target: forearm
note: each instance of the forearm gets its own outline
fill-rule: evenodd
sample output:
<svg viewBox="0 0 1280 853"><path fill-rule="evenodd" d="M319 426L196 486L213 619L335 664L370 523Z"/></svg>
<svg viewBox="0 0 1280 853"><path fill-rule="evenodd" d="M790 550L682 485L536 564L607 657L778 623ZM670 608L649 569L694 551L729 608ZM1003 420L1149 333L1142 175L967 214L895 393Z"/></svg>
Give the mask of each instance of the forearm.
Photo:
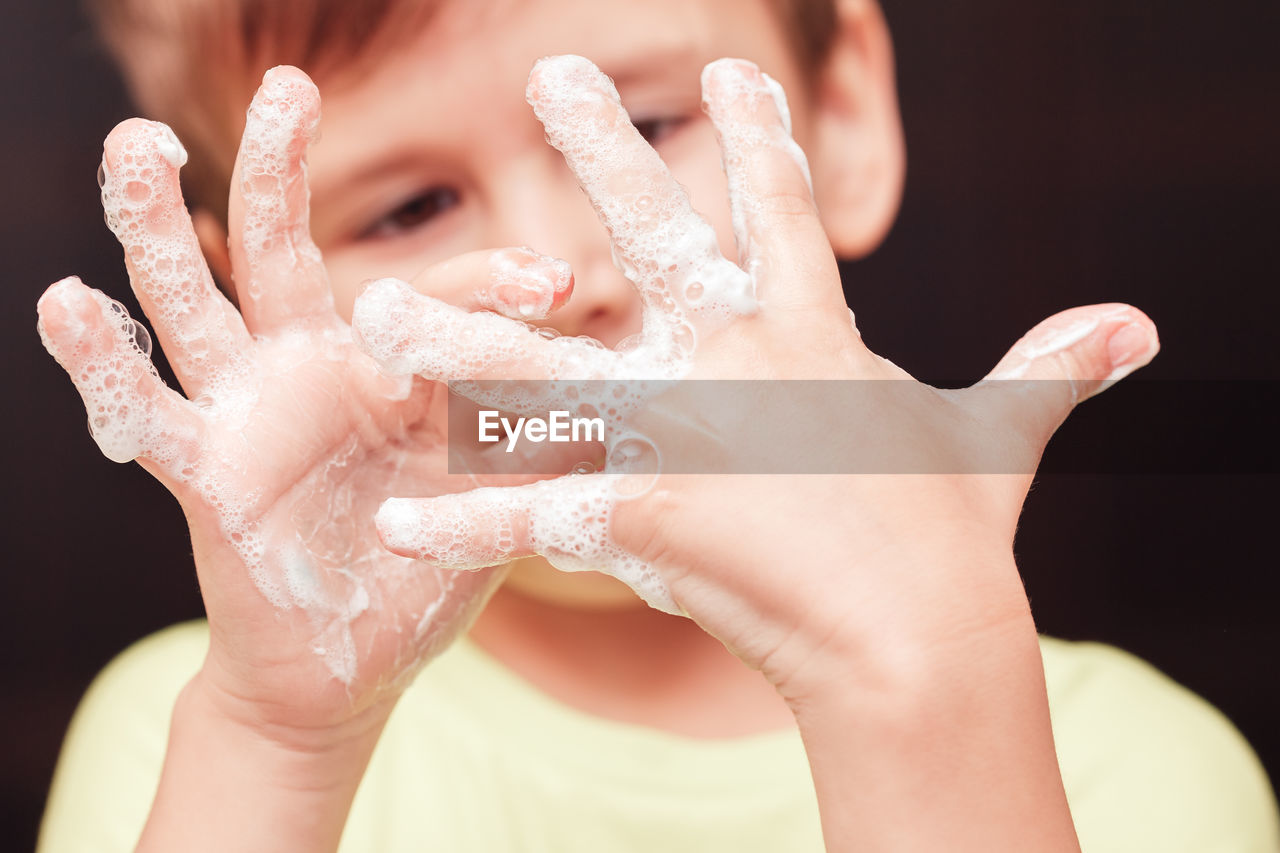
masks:
<svg viewBox="0 0 1280 853"><path fill-rule="evenodd" d="M355 792L385 721L385 713L356 721L344 732L280 733L262 731L224 710L199 675L184 690L175 705L168 746L156 798L138 846L139 851L329 851L337 848Z"/></svg>
<svg viewBox="0 0 1280 853"><path fill-rule="evenodd" d="M1057 764L1038 645L1029 613L941 646L903 644L886 654L894 659L881 668L861 666L846 679L832 678L827 688L793 703L813 774L828 850L1079 851Z"/></svg>

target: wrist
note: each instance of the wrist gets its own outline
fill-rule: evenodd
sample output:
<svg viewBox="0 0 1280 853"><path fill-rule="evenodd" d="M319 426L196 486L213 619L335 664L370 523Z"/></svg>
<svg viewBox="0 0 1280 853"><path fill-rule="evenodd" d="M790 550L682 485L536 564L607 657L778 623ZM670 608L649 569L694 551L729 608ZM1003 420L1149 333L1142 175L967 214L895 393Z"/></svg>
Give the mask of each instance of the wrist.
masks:
<svg viewBox="0 0 1280 853"><path fill-rule="evenodd" d="M353 706L346 687L335 679L327 681L320 694L309 684L299 685L296 690L275 685L272 694L264 698L240 689L238 681L226 676L224 669L213 663L211 656L180 694L174 715L183 712L217 725L233 736L275 750L281 755L290 755L316 762L333 761L372 750L399 696L399 691L389 692L378 700L361 707Z"/></svg>
<svg viewBox="0 0 1280 853"><path fill-rule="evenodd" d="M901 729L906 735L945 726L963 728L970 713L990 717L993 704L1004 706L1027 699L1037 705L1045 692L1038 640L1029 616L1022 625L1016 618L940 642L938 637L900 634L880 638L877 650L864 650L864 654L841 656L841 663L815 661L781 690L801 728L820 728L837 719L846 725L853 717L885 729Z"/></svg>
<svg viewBox="0 0 1280 853"><path fill-rule="evenodd" d="M1027 598L1010 551L980 555L976 548L960 547L952 552L968 554L965 558L904 553L882 554L877 563L846 574L859 586L839 589L842 578L835 578L820 602L809 601L803 616L761 668L796 713L804 706L842 702L851 691L865 700L878 696L909 696L939 689L948 682L947 673L989 672L1009 663L1012 655L1040 667L1038 644Z"/></svg>
<svg viewBox="0 0 1280 853"><path fill-rule="evenodd" d="M1078 850L1055 752L1039 645L1024 596L1020 603L1003 601L964 620L939 620L926 624L905 618L873 637L857 633L861 646L849 641L833 643L780 688L793 711L808 754L829 849Z"/></svg>
<svg viewBox="0 0 1280 853"><path fill-rule="evenodd" d="M212 685L202 671L186 686L175 704L165 762L156 798L139 846L139 850L215 850L336 849L350 806L385 720L313 730L295 729L275 723L265 725Z"/></svg>

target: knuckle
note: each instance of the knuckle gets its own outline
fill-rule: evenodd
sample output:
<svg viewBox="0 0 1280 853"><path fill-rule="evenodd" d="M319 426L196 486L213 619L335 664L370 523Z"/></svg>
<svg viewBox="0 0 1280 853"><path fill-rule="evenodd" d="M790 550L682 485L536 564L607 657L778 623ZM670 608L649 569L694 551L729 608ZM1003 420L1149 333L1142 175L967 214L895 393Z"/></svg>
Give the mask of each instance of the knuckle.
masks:
<svg viewBox="0 0 1280 853"><path fill-rule="evenodd" d="M786 219L799 218L808 219L816 216L817 210L811 195L806 188L792 185L771 186L759 198L765 205L772 216Z"/></svg>

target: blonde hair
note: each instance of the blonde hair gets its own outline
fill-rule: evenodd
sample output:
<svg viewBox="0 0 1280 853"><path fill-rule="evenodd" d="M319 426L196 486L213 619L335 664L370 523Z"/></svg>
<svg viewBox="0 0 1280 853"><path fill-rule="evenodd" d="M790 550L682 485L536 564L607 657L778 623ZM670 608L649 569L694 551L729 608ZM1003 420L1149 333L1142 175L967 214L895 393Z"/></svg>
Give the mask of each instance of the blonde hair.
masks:
<svg viewBox="0 0 1280 853"><path fill-rule="evenodd" d="M228 186L243 125L240 117L266 69L279 64L297 65L318 80L337 71L358 75L383 52L419 35L438 7L440 0L89 0L90 12L100 36L120 68L133 99L145 115L169 123L189 150L190 159L182 174L188 202L212 212L225 222ZM835 26L835 0L771 0L796 54L808 68L815 68L826 54Z"/></svg>

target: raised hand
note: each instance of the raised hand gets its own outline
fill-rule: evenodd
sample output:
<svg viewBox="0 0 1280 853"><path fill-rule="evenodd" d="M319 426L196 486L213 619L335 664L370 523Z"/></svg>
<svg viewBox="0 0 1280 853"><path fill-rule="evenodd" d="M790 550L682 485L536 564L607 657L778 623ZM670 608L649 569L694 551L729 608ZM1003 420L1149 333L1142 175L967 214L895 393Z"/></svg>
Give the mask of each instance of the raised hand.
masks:
<svg viewBox="0 0 1280 853"><path fill-rule="evenodd" d="M1065 311L1030 331L982 383L961 392L929 389L865 347L845 306L836 265L814 208L805 159L790 137L785 101L777 85L748 63L724 60L707 66L703 101L721 139L740 256L736 264L720 256L713 233L627 118L610 82L583 59L559 56L539 63L529 80L528 99L595 206L646 306L641 338L616 353L577 339L544 339L499 317L464 314L389 281L369 289L357 303L354 320L362 344L388 369L440 379L547 378L540 394L519 386L477 382L467 392L487 404L530 413L555 409L609 411L608 453L603 473L384 504L377 518L382 539L393 551L456 569L471 569L538 552L563 569L600 569L624 579L654 606L686 612L791 695L801 695L827 672L812 665L816 649L836 657L848 650L873 648L886 631L948 636L956 630L1025 614L1026 602L1010 555L1014 527L1041 450L1072 406L1150 359L1158 347L1151 322L1129 305L1100 305ZM773 447L774 459L745 458L742 409L701 400L695 383L671 383L676 379L838 380L829 399L813 395L814 384L776 385L768 392L801 414L773 437L826 455L831 476L749 476L784 464L791 447ZM467 329L478 355L429 348L444 329ZM713 447L730 477L691 475L690 454ZM631 461L647 455L649 481L638 484Z"/></svg>
<svg viewBox="0 0 1280 853"><path fill-rule="evenodd" d="M120 462L136 458L179 499L188 518L212 639L202 678L236 715L283 730L323 731L377 705L387 709L416 667L457 635L500 578L496 571L461 576L388 553L377 540L371 518L387 495L436 495L479 483L483 460L454 458L455 470L471 470L475 476L447 476L443 385L385 376L352 343L350 327L336 315L322 259L309 236L305 153L320 112L316 89L302 72L283 68L269 72L251 106L233 183L230 214L231 254L239 312L219 293L203 261L177 182L185 152L166 126L141 120L123 122L106 140L101 178L106 220L122 244L133 287L187 396L166 388L149 363L146 332L107 297L71 278L51 286L39 303L39 329L46 346L68 372L85 401L93 434L107 456ZM489 308L523 318L543 315L565 300L572 284L567 264L514 249L464 255L423 274L433 291L456 294L465 309Z"/></svg>
<svg viewBox="0 0 1280 853"><path fill-rule="evenodd" d="M389 282L366 293L353 316L360 339L387 368L448 379L543 378L542 394L528 394L527 384L466 383L468 393L485 403L524 412L584 406L610 417L604 472L384 504L377 517L381 538L393 551L456 569L473 569L536 552L562 568L610 571L658 608L682 610L773 682L796 715L813 773L828 849L1078 850L1055 755L1036 635L1011 549L1016 521L1039 456L1053 431L1075 404L1148 361L1158 348L1154 328L1140 311L1120 304L1077 308L1049 319L1028 333L982 383L959 392L922 386L864 345L845 306L836 265L817 215L804 159L790 137L785 103L777 86L748 63L721 59L703 72L704 105L721 139L739 254L737 266L724 259L678 185L632 127L610 82L583 59L560 57L541 61L530 78L528 99L596 207L647 309L644 333L621 353L576 340L546 340L494 317L468 318ZM445 358L425 347L445 326L470 327L475 338L507 341L497 357ZM708 399L690 379L756 379L760 394ZM828 474L759 475L796 457L795 447L829 460ZM827 398L795 379L840 380ZM745 421L770 419L788 429L742 429ZM708 457L733 475L706 474Z"/></svg>

